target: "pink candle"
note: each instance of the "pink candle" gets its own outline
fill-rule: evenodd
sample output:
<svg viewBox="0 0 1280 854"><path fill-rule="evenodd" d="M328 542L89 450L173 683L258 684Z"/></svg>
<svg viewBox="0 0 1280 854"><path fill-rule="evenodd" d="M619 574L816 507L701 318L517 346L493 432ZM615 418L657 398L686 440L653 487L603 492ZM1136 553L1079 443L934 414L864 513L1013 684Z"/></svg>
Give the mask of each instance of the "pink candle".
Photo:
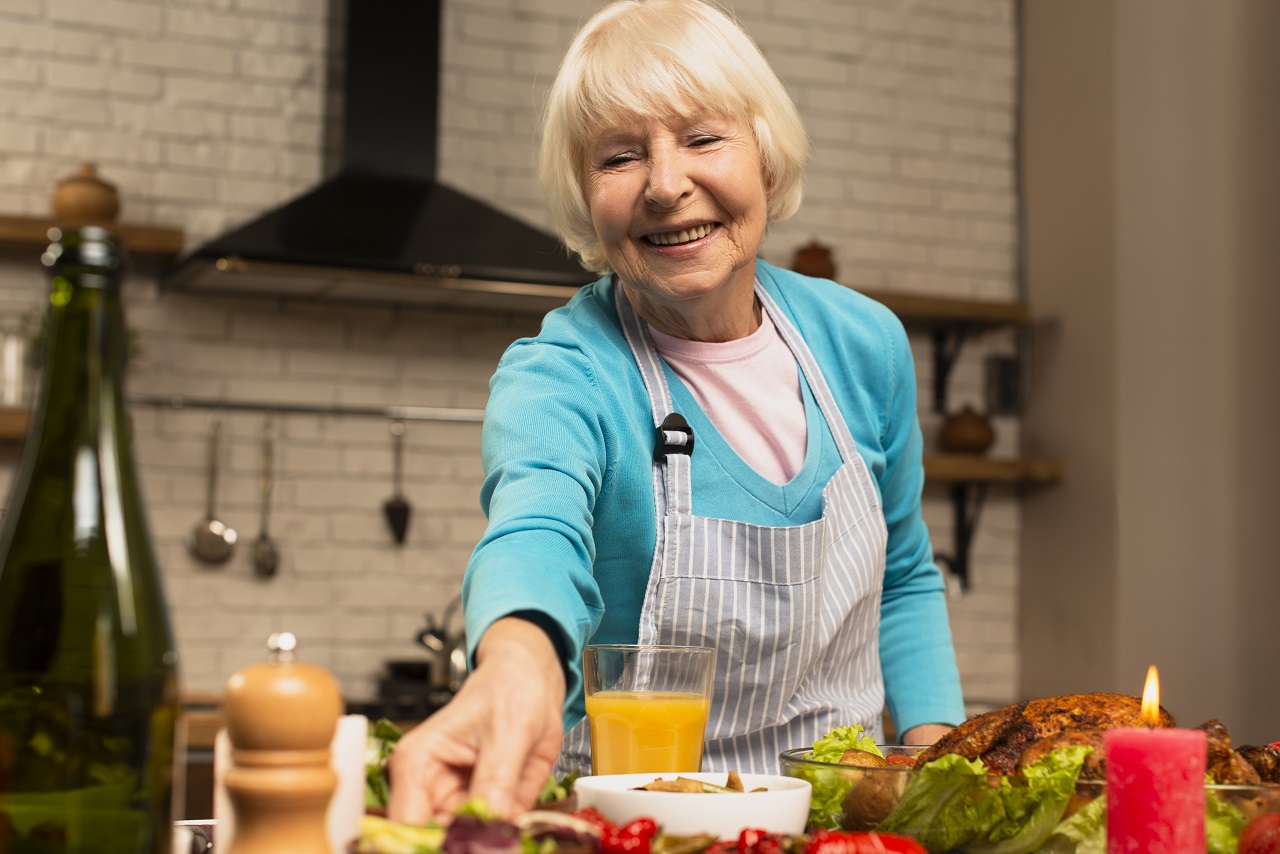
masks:
<svg viewBox="0 0 1280 854"><path fill-rule="evenodd" d="M1117 728L1105 732L1108 854L1198 854L1205 850L1205 806L1206 736L1205 731L1169 728Z"/></svg>

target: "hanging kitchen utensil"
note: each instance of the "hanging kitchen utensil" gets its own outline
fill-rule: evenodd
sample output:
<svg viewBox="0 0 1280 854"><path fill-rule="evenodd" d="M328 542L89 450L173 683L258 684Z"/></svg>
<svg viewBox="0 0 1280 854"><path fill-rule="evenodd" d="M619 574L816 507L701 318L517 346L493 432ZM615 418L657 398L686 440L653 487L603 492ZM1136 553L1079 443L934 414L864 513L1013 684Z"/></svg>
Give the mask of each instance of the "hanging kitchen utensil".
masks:
<svg viewBox="0 0 1280 854"><path fill-rule="evenodd" d="M416 641L432 654L431 673L431 685L434 690L456 693L468 673L465 628L461 626L456 633L449 630L455 614L459 612L462 594L458 594L445 608L438 624L430 613L426 615L426 627L417 633Z"/></svg>
<svg viewBox="0 0 1280 854"><path fill-rule="evenodd" d="M215 513L215 500L221 437L221 420L214 420L209 438L206 504L205 518L194 527L189 536L188 543L189 552L200 561L214 565L225 563L232 555L237 539L237 532L217 519Z"/></svg>
<svg viewBox="0 0 1280 854"><path fill-rule="evenodd" d="M393 441L393 497L384 503L383 511L397 545L404 544L412 508L402 495L403 444L404 424L399 421L393 421L390 427Z"/></svg>
<svg viewBox="0 0 1280 854"><path fill-rule="evenodd" d="M273 485L273 463L275 426L273 419L267 418L264 423L263 445L262 450L260 531L254 547L254 568L257 576L264 579L273 578L278 569L279 561L278 549L268 534L268 521L271 493Z"/></svg>

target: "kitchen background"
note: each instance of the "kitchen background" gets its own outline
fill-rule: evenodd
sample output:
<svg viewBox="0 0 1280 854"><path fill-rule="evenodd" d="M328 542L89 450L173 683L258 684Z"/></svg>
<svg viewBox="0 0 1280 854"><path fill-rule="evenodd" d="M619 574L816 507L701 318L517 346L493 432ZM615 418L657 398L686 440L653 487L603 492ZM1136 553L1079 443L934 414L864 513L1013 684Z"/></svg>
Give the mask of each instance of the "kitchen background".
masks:
<svg viewBox="0 0 1280 854"><path fill-rule="evenodd" d="M816 145L805 204L794 219L772 229L763 257L784 266L813 238L831 247L843 284L901 294L1031 302L1039 321L1027 332L996 331L967 341L951 379L949 406L983 405L986 357L1019 355L1031 369L1026 418L997 417L994 456L1062 456L1069 476L1057 487L991 488L974 535L970 589L952 599L952 621L966 694L975 709L1065 690L1136 690L1153 655L1167 676L1167 705L1198 721L1212 715L1256 729L1276 717L1277 690L1247 676L1277 632L1241 594L1244 576L1201 561L1178 570L1178 579L1222 579L1230 596L1199 624L1241 663L1214 673L1222 701L1201 696L1202 650L1175 611L1182 638L1133 639L1131 614L1152 610L1126 592L1120 557L1150 565L1141 548L1118 547L1119 504L1150 504L1151 493L1095 475L1141 443L1142 429L1091 447L1079 435L1097 436L1063 365L1116 333L1109 310L1091 314L1072 299L1072 259L1108 259L1060 242L1027 243L1028 193L1045 193L1046 209L1073 192L1069 135L1050 134L1035 160L1019 148L1029 136L1023 74L1055 71L1025 57L1033 35L1104 102L1122 73L1107 59L1155 18L1188 24L1179 34L1195 43L1201 3L1142 4L1120 14L1101 1L1051 13L1004 0L738 0L731 5L793 93ZM455 597L470 548L482 530L477 423L407 422L404 491L414 509L405 545L394 545L381 510L393 489L390 423L380 418L279 414L270 531L282 551L281 570L271 581L254 577L251 548L259 528L261 413L136 407L135 437L180 651L184 689L217 693L232 670L262 656L266 635L285 628L301 636L305 658L333 669L351 700L374 699L386 659L424 659L414 636ZM311 187L335 165L328 2L315 0L6 0L0 6L0 215L44 216L55 184L89 160L121 190L124 222L181 228L190 249ZM138 394L343 406L484 407L488 376L510 340L537 331L538 317L515 311L465 311L181 294L159 289L157 263L141 262L126 287L129 322L138 339L129 388ZM443 181L541 228L548 223L535 176L538 105L575 27L596 4L579 0L445 0L438 173ZM213 419L225 426L216 514L241 533L231 562L212 569L189 556L185 537L205 515L206 453ZM0 320L10 329L33 316L45 292L36 250L0 253ZM927 452L935 450L941 416L931 409L932 352L927 334L912 331ZM953 551L952 507L941 484L928 485L924 508L938 552ZM1266 562L1274 575L1275 540L1252 529L1229 557L1254 573ZM1038 268L1044 246L1057 247L1042 300L1024 271ZM1116 220L1085 207L1071 213L1111 241ZM1272 395L1252 422L1258 431L1276 427ZM1107 395L1115 364L1087 363ZM1249 32L1249 16L1217 13L1236 34ZM0 486L6 495L15 457L0 455ZM1120 155L1111 150L1081 176L1105 173ZM1090 512L1110 513L1106 537L1095 537ZM1077 569L1091 578L1094 599L1069 583ZM1066 90L1049 92L1044 103L1075 110ZM1235 606L1249 608L1246 639L1230 617ZM1165 570L1182 562L1176 547L1158 555ZM1175 586L1157 583L1147 593L1167 598ZM1273 581L1252 589L1279 601ZM1070 49L1100 32L1089 53ZM1027 512L1043 532L1029 541ZM1117 280L1101 276L1089 299ZM1054 517L1080 524L1052 531ZM1124 417L1103 405L1098 417Z"/></svg>

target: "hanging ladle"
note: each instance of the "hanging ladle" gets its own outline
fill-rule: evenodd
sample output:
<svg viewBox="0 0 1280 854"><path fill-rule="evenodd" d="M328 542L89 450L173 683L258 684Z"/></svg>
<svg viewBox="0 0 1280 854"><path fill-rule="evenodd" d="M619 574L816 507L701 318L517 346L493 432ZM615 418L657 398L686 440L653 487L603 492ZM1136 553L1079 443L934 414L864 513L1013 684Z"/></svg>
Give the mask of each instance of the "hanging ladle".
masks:
<svg viewBox="0 0 1280 854"><path fill-rule="evenodd" d="M393 443L393 496L383 504L383 511L397 545L403 544L406 537L411 511L411 507L402 494L403 443L404 424L395 420L390 426Z"/></svg>
<svg viewBox="0 0 1280 854"><path fill-rule="evenodd" d="M206 514L204 519L194 527L188 539L188 550L194 557L203 562L214 565L225 563L230 558L237 540L236 531L217 519L215 515L215 500L221 433L221 421L215 420L212 426L209 443L206 503Z"/></svg>
<svg viewBox="0 0 1280 854"><path fill-rule="evenodd" d="M264 423L261 477L261 504L260 531L254 547L254 569L257 576L264 579L272 578L276 574L279 563L278 549L268 534L268 519L273 481L274 421L268 417Z"/></svg>

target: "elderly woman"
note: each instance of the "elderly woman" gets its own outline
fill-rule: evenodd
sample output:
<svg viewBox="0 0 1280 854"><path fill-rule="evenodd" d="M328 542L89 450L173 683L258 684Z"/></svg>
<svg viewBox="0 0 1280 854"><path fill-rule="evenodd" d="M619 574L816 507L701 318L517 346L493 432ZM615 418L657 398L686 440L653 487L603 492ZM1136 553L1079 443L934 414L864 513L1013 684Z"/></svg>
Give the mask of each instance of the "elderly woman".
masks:
<svg viewBox="0 0 1280 854"><path fill-rule="evenodd" d="M770 222L789 217L799 205L808 144L796 108L752 41L726 15L699 0L620 0L598 11L573 40L549 95L540 172L556 226L566 245L602 277L545 318L539 336L512 344L494 375L482 438L486 475L481 498L489 523L464 577L466 625L475 668L449 705L406 735L393 756L391 816L409 822L444 815L469 796L484 797L500 814L530 807L558 757L563 769L587 761L580 655L587 642L708 644L718 649L704 770L775 771L780 750L808 744L835 726L859 723L878 739L886 703L904 741L927 744L964 718L941 578L919 509L923 475L914 372L905 331L890 311L844 287L779 269L756 258Z"/></svg>

